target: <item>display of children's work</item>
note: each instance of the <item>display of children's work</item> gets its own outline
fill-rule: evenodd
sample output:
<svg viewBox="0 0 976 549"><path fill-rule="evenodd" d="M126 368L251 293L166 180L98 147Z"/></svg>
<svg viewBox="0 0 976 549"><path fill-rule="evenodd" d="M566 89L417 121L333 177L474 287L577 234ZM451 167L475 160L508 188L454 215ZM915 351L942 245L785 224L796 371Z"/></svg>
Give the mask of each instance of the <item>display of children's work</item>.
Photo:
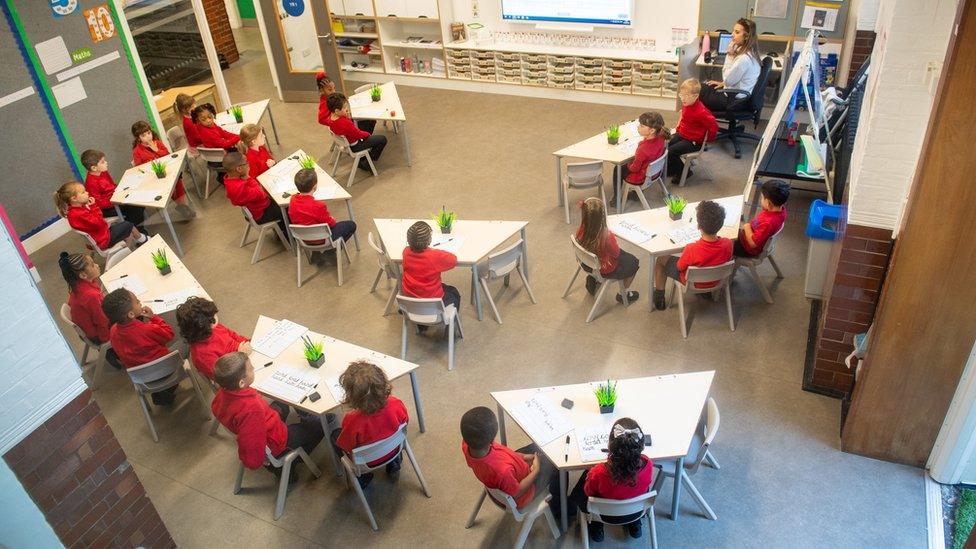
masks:
<svg viewBox="0 0 976 549"><path fill-rule="evenodd" d="M278 365L273 373L254 385L256 389L292 403L299 403L316 388L320 380L319 372L310 368L290 365Z"/></svg>
<svg viewBox="0 0 976 549"><path fill-rule="evenodd" d="M272 329L270 330L260 338L252 341L252 348L256 351L271 358L277 357L286 348L297 340L309 330L305 327L286 319L283 319L276 322Z"/></svg>
<svg viewBox="0 0 976 549"><path fill-rule="evenodd" d="M532 439L544 445L574 429L572 423L561 410L556 407L549 399L541 396L535 396L525 400L519 408L515 408L509 411L513 417Z"/></svg>

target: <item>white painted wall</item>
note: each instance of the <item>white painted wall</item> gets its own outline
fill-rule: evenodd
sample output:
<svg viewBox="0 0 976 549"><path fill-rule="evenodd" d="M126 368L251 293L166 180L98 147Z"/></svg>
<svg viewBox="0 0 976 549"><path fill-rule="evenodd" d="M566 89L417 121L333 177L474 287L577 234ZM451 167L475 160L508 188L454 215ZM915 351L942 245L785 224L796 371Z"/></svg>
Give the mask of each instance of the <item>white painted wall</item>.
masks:
<svg viewBox="0 0 976 549"><path fill-rule="evenodd" d="M959 483L976 484L976 345L974 345L966 365L927 465L934 480L944 484L954 484Z"/></svg>
<svg viewBox="0 0 976 549"><path fill-rule="evenodd" d="M41 512L5 462L0 459L0 506L3 510L3 519L0 523L0 546L14 548L27 547L40 549L59 548L63 546Z"/></svg>
<svg viewBox="0 0 976 549"><path fill-rule="evenodd" d="M938 73L932 66L940 68L945 57L958 0L880 0L876 30L878 34L872 58L871 74L860 117L858 133L851 159L850 201L848 223L897 230L901 211L912 181L931 112Z"/></svg>
<svg viewBox="0 0 976 549"><path fill-rule="evenodd" d="M76 359L41 296L7 232L0 230L0 364L3 368L3 382L0 386L0 454L4 454L79 394L86 388Z"/></svg>

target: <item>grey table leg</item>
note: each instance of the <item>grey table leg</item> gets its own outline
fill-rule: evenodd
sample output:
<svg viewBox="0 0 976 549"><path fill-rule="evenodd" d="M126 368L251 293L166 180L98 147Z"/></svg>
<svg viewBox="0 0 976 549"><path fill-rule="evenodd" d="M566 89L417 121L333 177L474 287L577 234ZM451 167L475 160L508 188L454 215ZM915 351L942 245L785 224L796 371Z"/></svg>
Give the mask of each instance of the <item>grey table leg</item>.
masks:
<svg viewBox="0 0 976 549"><path fill-rule="evenodd" d="M674 482L670 519L673 521L677 520L681 491L681 476L683 469L684 457L676 458Z"/></svg>
<svg viewBox="0 0 976 549"><path fill-rule="evenodd" d="M483 311L482 306L480 282L478 278L478 267L477 263L472 264L473 281L474 289L473 294L475 299L475 303L477 318L480 322L483 318Z"/></svg>
<svg viewBox="0 0 976 549"><path fill-rule="evenodd" d="M339 477L343 476L343 469L339 460L336 450L331 441L330 430L327 418L328 414L327 413L319 416L325 435L322 443L324 444L327 457L334 469L336 476Z"/></svg>
<svg viewBox="0 0 976 549"><path fill-rule="evenodd" d="M271 108L270 103L269 104L267 110L272 127L276 142L280 147L280 142L278 134L274 120L273 115Z"/></svg>
<svg viewBox="0 0 976 549"><path fill-rule="evenodd" d="M507 440L505 424L505 412L503 408L500 403L497 406L497 412L499 427L499 432L500 440L503 445L507 445Z"/></svg>
<svg viewBox="0 0 976 549"><path fill-rule="evenodd" d="M529 279L529 269L527 255L526 227L523 227L520 231L522 242L522 264L523 272L527 280Z"/></svg>
<svg viewBox="0 0 976 549"><path fill-rule="evenodd" d="M178 254L181 258L184 254L181 244L174 227L166 207L162 207L161 210L163 216L170 230L172 236L174 240L174 244L176 248Z"/></svg>
<svg viewBox="0 0 976 549"><path fill-rule="evenodd" d="M622 203L622 165L615 165L615 174L614 181L615 191L615 195L617 199L616 204L616 209L617 213L621 213Z"/></svg>
<svg viewBox="0 0 976 549"><path fill-rule="evenodd" d="M416 375L416 370L410 372L410 380L417 413L417 418L421 434L425 432L425 424L422 406L420 398L419 385Z"/></svg>
<svg viewBox="0 0 976 549"><path fill-rule="evenodd" d="M653 253L649 255L649 269L650 277L649 275L648 299L649 312L654 312L653 298L655 286L656 266L656 258Z"/></svg>
<svg viewBox="0 0 976 549"><path fill-rule="evenodd" d="M355 221L353 210L351 202L351 199L346 199L345 201L349 218L351 221ZM358 231L353 234L354 243L357 251L360 251L360 245L358 239Z"/></svg>
<svg viewBox="0 0 976 549"><path fill-rule="evenodd" d="M561 157L555 155L556 167L556 184L557 202L558 206L563 206L564 202L563 194L562 190L561 173Z"/></svg>
<svg viewBox="0 0 976 549"><path fill-rule="evenodd" d="M287 211L288 207L283 205L279 206L286 228L290 225L290 219L288 216ZM293 245L294 241L291 234L289 229L285 235Z"/></svg>
<svg viewBox="0 0 976 549"><path fill-rule="evenodd" d="M559 473L560 507L561 511L561 529L564 534L568 529L567 504L567 496L568 474L568 470L560 470Z"/></svg>
<svg viewBox="0 0 976 549"><path fill-rule="evenodd" d="M408 166L412 166L412 162L410 148L410 143L408 133L407 135L406 121L400 122L400 126L403 130L403 134L405 150L406 157Z"/></svg>

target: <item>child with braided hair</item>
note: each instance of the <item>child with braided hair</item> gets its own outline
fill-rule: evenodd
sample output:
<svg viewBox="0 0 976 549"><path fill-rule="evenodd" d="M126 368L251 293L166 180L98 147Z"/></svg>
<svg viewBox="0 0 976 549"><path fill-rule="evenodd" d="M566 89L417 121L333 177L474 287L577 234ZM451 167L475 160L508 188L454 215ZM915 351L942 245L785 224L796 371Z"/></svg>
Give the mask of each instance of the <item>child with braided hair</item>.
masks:
<svg viewBox="0 0 976 549"><path fill-rule="evenodd" d="M432 230L429 224L421 220L411 225L407 232L408 245L403 252L403 263L402 290L404 295L417 298L441 298L445 305L454 305L457 310L460 306L460 294L457 288L442 283L441 273L453 269L457 263L457 257L449 252L431 248Z"/></svg>

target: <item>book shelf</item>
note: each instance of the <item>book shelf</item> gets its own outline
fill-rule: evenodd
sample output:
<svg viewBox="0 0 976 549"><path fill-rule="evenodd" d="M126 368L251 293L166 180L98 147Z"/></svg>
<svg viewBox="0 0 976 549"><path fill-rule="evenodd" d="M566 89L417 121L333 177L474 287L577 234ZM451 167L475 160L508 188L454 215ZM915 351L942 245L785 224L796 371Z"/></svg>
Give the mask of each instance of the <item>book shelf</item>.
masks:
<svg viewBox="0 0 976 549"><path fill-rule="evenodd" d="M384 73L383 51L376 17L358 12L352 15L330 13L331 25L336 41L336 50L339 55L340 64L345 71L356 72ZM369 47L368 51L363 51L365 45Z"/></svg>

